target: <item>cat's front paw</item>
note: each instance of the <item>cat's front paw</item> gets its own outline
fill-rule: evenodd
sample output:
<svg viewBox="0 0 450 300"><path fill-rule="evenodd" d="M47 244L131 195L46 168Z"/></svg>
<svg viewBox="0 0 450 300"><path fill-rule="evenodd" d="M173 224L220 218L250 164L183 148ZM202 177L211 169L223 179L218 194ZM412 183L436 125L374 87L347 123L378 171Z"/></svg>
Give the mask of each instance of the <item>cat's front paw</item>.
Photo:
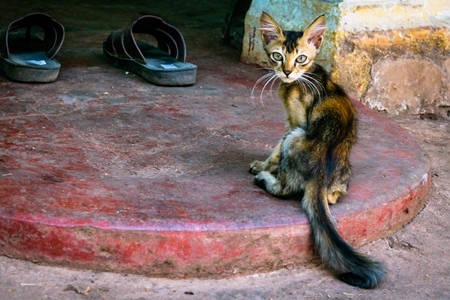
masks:
<svg viewBox="0 0 450 300"><path fill-rule="evenodd" d="M250 164L249 172L253 174L254 175L256 175L265 169L262 168L264 163L260 161L254 161L254 162Z"/></svg>

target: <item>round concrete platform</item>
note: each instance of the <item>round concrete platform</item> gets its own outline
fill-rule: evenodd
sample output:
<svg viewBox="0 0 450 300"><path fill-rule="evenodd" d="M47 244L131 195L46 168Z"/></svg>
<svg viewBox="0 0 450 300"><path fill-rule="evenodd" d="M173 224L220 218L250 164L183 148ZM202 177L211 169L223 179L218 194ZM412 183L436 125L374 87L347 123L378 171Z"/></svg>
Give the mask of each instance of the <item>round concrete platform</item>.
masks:
<svg viewBox="0 0 450 300"><path fill-rule="evenodd" d="M309 225L298 199L282 200L272 197L254 185L247 168L253 160L267 157L284 132L284 112L280 101L266 92L263 105L248 99L252 86L264 71L236 62L236 52L225 47L208 52L216 40L196 40L197 31L185 31L190 50L189 61L198 65L197 84L191 87L171 88L153 86L139 77L109 65L101 53L101 40L110 33L110 29L102 31L76 31L68 33L64 50L57 56L63 67L56 83L42 85L13 83L0 75L0 254L58 265L171 277L215 277L271 270L304 262L313 257ZM430 160L402 128L383 116L355 102L359 115L359 139L352 154L353 173L348 194L331 208L343 237L356 247L393 232L411 220L424 205L430 188Z"/></svg>
<svg viewBox="0 0 450 300"><path fill-rule="evenodd" d="M282 108L277 99L267 99L265 106L278 108L269 110L248 101L249 86L236 85L235 91L227 86L233 78L221 86L204 83L193 87L164 89L147 84L137 77L126 77L127 84L115 86L124 76L122 71L106 67L113 75L83 73L82 69L73 69L52 85L30 85L2 82L9 90L0 100L3 115L0 120L0 254L58 265L171 277L214 277L270 270L307 261L313 257L309 226L299 200L282 200L272 197L252 184L252 176L248 172L248 164L255 159L264 159L284 132ZM331 207L340 231L346 240L356 247L391 233L410 221L424 207L430 186L430 162L422 150L397 124L355 102L359 115L359 140L352 153L353 174L348 195ZM46 97L36 97L37 92Z"/></svg>

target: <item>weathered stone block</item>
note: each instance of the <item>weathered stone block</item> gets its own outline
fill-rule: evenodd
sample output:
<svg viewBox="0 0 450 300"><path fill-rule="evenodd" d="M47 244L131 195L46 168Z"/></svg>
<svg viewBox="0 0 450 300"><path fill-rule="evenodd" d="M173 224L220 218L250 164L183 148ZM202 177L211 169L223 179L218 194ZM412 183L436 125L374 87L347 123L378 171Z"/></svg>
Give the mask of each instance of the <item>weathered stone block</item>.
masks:
<svg viewBox="0 0 450 300"><path fill-rule="evenodd" d="M388 58L381 60L373 65L372 70L372 82L366 94L362 100L368 107L386 112L392 115L404 113L418 114L426 112L431 113L436 112L436 108L440 102L444 102L446 89L446 75L443 69L436 65L432 60L425 58L395 59Z"/></svg>

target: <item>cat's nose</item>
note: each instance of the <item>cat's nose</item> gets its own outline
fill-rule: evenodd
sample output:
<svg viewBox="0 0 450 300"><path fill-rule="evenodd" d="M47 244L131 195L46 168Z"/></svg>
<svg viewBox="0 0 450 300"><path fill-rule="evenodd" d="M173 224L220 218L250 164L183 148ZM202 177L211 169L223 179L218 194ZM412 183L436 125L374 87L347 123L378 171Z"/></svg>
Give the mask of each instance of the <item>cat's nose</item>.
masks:
<svg viewBox="0 0 450 300"><path fill-rule="evenodd" d="M290 73L291 75L292 71L288 69L284 69L286 70L283 70L283 72L286 76L287 78L289 75Z"/></svg>

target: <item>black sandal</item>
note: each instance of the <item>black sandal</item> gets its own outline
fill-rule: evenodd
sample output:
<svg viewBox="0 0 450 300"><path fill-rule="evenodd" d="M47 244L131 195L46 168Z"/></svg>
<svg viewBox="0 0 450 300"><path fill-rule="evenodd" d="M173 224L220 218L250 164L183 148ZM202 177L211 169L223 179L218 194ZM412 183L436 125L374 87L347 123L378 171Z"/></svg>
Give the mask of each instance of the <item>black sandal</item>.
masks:
<svg viewBox="0 0 450 300"><path fill-rule="evenodd" d="M47 15L42 13L32 13L12 22L9 26L0 30L0 67L8 78L15 81L45 83L55 81L58 76L61 64L54 59L62 44L64 39L64 27L58 22ZM42 33L35 29L39 26L43 31L43 38L39 35Z"/></svg>
<svg viewBox="0 0 450 300"><path fill-rule="evenodd" d="M178 29L164 22L161 18L151 15L147 15L139 18L128 27L122 30L115 31L111 33L103 44L103 52L109 62L116 66L140 75L148 81L156 85L169 86L182 86L195 84L196 78L196 72L197 66L186 62L186 48L183 36ZM154 37L157 42L157 47L143 41L135 40L134 34L143 33Z"/></svg>

